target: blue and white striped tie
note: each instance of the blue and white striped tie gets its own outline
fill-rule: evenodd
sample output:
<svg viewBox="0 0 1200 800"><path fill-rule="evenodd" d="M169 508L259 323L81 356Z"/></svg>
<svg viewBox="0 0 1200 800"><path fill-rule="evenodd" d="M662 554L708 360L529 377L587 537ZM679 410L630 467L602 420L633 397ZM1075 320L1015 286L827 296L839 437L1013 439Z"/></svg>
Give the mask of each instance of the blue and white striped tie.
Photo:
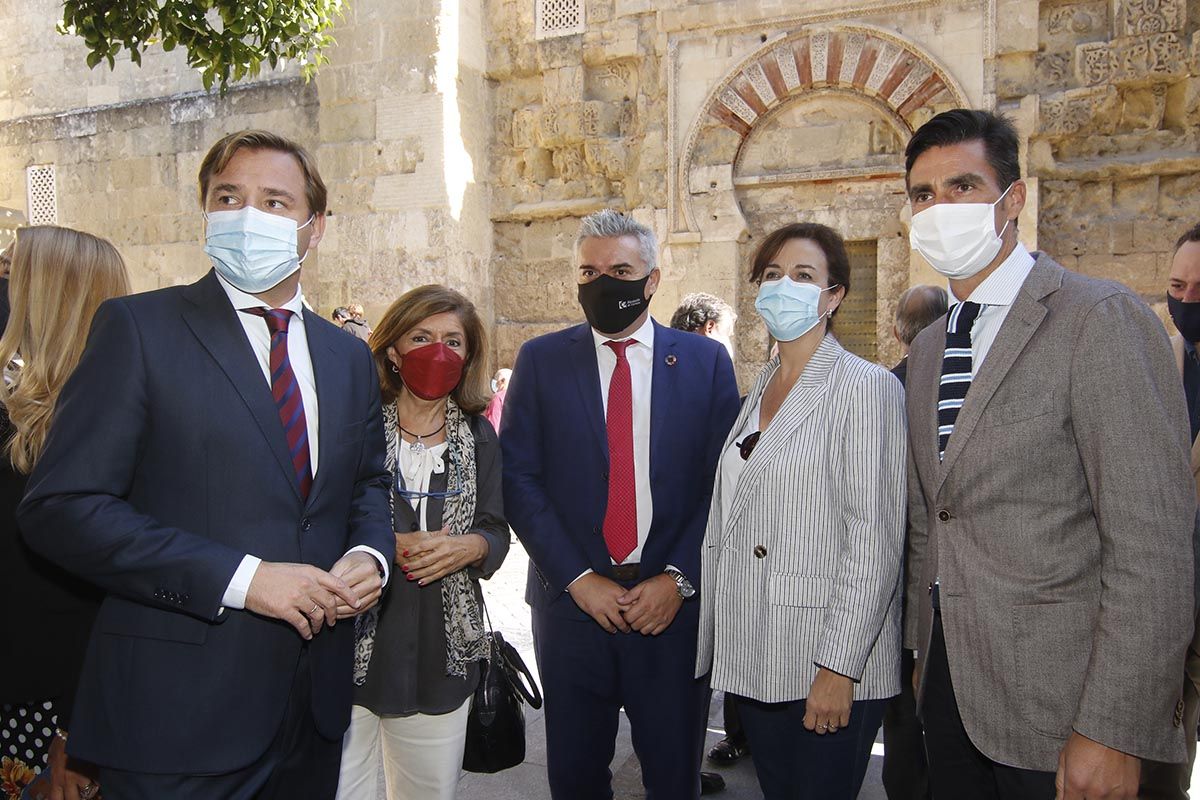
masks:
<svg viewBox="0 0 1200 800"><path fill-rule="evenodd" d="M972 357L971 329L984 306L973 302L961 302L952 307L948 315L946 342L938 395L938 441L939 461L943 458L950 436L972 381Z"/></svg>

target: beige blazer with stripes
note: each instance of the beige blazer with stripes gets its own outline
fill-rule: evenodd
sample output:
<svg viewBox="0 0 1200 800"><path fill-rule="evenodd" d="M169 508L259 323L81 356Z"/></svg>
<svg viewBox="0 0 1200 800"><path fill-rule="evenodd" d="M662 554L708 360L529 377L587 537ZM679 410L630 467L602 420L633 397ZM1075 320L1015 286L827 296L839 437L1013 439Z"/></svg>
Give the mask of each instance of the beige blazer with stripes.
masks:
<svg viewBox="0 0 1200 800"><path fill-rule="evenodd" d="M753 451L738 482L728 517L724 517L721 481L715 487L702 555L701 610L696 675L712 672L712 687L767 702L805 699L819 664L855 680L855 700L886 698L899 693L900 575L905 533L905 474L906 442L903 391L899 381L886 370L846 352L832 336L826 336ZM777 358L768 363L754 385L724 447L730 447L780 363Z"/></svg>

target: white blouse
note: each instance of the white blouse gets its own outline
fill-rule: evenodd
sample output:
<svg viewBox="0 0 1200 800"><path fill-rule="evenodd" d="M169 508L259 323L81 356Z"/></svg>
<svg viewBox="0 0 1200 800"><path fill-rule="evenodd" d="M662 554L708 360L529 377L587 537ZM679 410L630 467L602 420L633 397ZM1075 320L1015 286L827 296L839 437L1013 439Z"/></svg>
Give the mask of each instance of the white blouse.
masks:
<svg viewBox="0 0 1200 800"><path fill-rule="evenodd" d="M746 421L722 456L720 464L720 471L722 506L722 520L728 520L730 511L735 495L739 479L745 468L747 461L741 457L739 445L746 437L759 430L759 420L761 405L761 399L754 406L746 417Z"/></svg>
<svg viewBox="0 0 1200 800"><path fill-rule="evenodd" d="M429 491L431 476L435 474L443 474L446 468L445 459L448 444L444 442L437 445L414 447L412 443L403 441L397 431L400 472L406 491L424 493ZM428 497L423 496L406 498L417 513L421 531L429 531L426 515Z"/></svg>

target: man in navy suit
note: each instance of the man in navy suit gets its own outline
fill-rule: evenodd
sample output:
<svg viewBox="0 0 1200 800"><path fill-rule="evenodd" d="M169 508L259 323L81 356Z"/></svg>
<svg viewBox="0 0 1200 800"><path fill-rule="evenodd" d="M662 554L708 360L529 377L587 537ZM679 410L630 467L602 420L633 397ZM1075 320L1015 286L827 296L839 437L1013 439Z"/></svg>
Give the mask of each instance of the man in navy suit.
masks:
<svg viewBox="0 0 1200 800"><path fill-rule="evenodd" d="M29 546L108 591L90 640L67 749L70 754L98 765L105 798L332 798L336 790L341 738L350 718L353 617L378 601L394 552L378 382L369 349L303 308L298 269L323 235L326 191L310 155L293 143L266 131L242 131L218 141L200 165L200 195L205 214L207 252L215 268L196 283L108 301L98 310L81 364L62 392L54 425L18 516Z"/></svg>
<svg viewBox="0 0 1200 800"><path fill-rule="evenodd" d="M649 800L697 797L706 688L693 678L697 629L700 553L719 451L738 410L738 393L728 352L718 342L662 327L650 318L648 304L659 283L654 233L626 216L606 209L584 219L576 245L578 292L588 323L534 339L523 346L515 364L503 421L504 497L509 520L531 557L526 599L532 607L535 650L545 690L549 782L556 800L611 799L610 770L621 707L625 707Z"/></svg>

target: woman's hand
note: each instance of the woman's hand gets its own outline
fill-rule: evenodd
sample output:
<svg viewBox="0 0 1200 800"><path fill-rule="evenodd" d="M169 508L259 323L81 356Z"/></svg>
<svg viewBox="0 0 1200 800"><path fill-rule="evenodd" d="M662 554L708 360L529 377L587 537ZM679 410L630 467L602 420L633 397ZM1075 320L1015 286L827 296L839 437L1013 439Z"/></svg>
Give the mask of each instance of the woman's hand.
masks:
<svg viewBox="0 0 1200 800"><path fill-rule="evenodd" d="M26 789L35 800L89 800L98 794L99 786L87 772L84 765L67 755L63 738L56 735L51 742L48 753L48 769Z"/></svg>
<svg viewBox="0 0 1200 800"><path fill-rule="evenodd" d="M854 684L851 679L820 666L812 684L806 702L806 712L803 722L805 728L818 734L834 733L848 724L853 700Z"/></svg>
<svg viewBox="0 0 1200 800"><path fill-rule="evenodd" d="M397 533L397 561L409 581L416 581L419 585L424 586L449 574L470 566L481 566L489 553L489 545L485 537L479 534L470 533L459 536L450 536L447 527L439 531L407 534Z"/></svg>

